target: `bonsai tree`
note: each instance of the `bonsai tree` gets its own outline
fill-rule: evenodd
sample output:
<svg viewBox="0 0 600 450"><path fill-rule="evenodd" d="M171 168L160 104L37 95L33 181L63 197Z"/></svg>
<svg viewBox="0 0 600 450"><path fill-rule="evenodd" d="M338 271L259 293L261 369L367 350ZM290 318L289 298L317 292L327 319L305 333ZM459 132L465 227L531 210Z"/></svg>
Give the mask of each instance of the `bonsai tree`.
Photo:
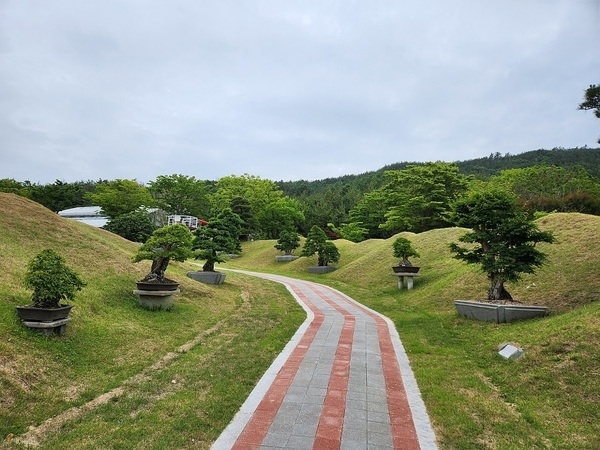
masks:
<svg viewBox="0 0 600 450"><path fill-rule="evenodd" d="M456 259L462 260L469 264L479 264L482 271L486 273L490 282L488 297L489 301L512 300L511 296L504 286L505 282L517 282L524 273L532 273L545 262L546 255L534 247L539 242L553 243L554 239L550 232L542 232L527 218L526 214L518 209L515 197L512 193L497 189L475 192L455 202L451 216L455 225L473 229L460 237L459 241L470 245L466 248L454 243L450 243L450 250Z"/></svg>
<svg viewBox="0 0 600 450"><path fill-rule="evenodd" d="M228 208L220 213L214 218L210 219L206 225L196 229L192 247L195 252L194 259L205 260L202 271L215 272L215 263L222 263L226 261L219 255L226 253L237 253L241 251L241 244L239 238L242 221L238 215Z"/></svg>
<svg viewBox="0 0 600 450"><path fill-rule="evenodd" d="M24 281L26 288L33 289L32 298L32 306L39 308L57 308L61 306L60 302L63 300L72 300L76 292L82 289L86 285L81 279L77 272L68 267L63 257L52 249L45 249L37 255L29 262Z"/></svg>
<svg viewBox="0 0 600 450"><path fill-rule="evenodd" d="M286 255L290 255L299 247L300 241L300 236L295 230L286 229L280 232L279 238L274 246L278 250L282 251Z"/></svg>
<svg viewBox="0 0 600 450"><path fill-rule="evenodd" d="M412 247L411 241L403 237L399 237L394 240L392 244L393 250L393 255L398 258L401 258L399 262L399 266L409 267L413 265L408 258L413 257L420 257L419 253Z"/></svg>
<svg viewBox="0 0 600 450"><path fill-rule="evenodd" d="M165 226L154 231L150 238L142 245L139 248L133 259L134 263L144 260L152 260L151 271L140 281L145 282L170 283L175 282L165 277L165 273L171 260L182 262L193 256L192 247L193 236L190 230L184 224L176 224Z"/></svg>
<svg viewBox="0 0 600 450"><path fill-rule="evenodd" d="M318 266L326 266L330 263L333 263L339 261L340 255L338 250L334 243L328 240L327 234L322 229L316 225L314 225L309 232L302 250L302 256L309 257L317 253L318 257Z"/></svg>

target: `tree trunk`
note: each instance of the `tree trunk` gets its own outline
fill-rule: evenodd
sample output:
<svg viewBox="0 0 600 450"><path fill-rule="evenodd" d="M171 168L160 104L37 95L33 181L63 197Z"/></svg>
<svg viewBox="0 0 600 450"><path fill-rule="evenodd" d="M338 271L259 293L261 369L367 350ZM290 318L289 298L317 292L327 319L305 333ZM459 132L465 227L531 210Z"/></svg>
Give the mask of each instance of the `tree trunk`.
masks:
<svg viewBox="0 0 600 450"><path fill-rule="evenodd" d="M152 261L151 272L142 280L147 281L152 281L156 280L160 281L164 281L165 272L170 262L170 258L158 257Z"/></svg>
<svg viewBox="0 0 600 450"><path fill-rule="evenodd" d="M513 299L509 292L504 288L504 280L500 277L491 277L491 285L488 291L488 300L494 301L507 300L513 301Z"/></svg>
<svg viewBox="0 0 600 450"><path fill-rule="evenodd" d="M203 266L203 271L208 272L214 272L215 262L212 256L213 254L215 259L216 257L216 253L213 249L213 251L211 251L211 256L208 257L204 265Z"/></svg>

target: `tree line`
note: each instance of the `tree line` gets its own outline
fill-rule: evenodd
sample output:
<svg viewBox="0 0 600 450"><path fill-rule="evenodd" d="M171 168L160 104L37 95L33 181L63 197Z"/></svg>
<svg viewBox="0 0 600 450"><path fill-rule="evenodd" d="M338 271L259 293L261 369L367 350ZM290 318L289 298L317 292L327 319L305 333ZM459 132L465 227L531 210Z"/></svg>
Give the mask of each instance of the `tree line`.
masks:
<svg viewBox="0 0 600 450"><path fill-rule="evenodd" d="M332 238L341 237L355 241L371 238L385 238L402 231L422 232L434 228L449 226L448 213L451 203L473 189L486 185L502 188L515 194L519 206L532 217L537 213L554 211L575 212L600 215L600 149L576 148L570 149L536 150L519 155L493 154L486 158L454 163L401 163L363 174L313 181L276 182L248 174L227 176L217 180L202 180L182 174L162 175L144 185L133 179L86 181L68 183L58 180L51 184L42 185L8 179L0 179L0 191L11 192L27 197L56 212L73 207L98 205L110 220L108 228L130 239L140 241L152 231L153 224L148 222L145 210L157 207L169 214L192 215L208 221L230 208L241 220L240 237L247 239L277 239L282 231L292 229L306 236L313 226L321 227Z"/></svg>

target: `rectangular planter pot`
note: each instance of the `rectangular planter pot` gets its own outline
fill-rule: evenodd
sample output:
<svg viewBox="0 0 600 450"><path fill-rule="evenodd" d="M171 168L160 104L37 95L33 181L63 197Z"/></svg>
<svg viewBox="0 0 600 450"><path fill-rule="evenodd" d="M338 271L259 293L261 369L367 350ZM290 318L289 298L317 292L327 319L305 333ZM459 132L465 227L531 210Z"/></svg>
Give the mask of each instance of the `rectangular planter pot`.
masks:
<svg viewBox="0 0 600 450"><path fill-rule="evenodd" d="M287 262L292 261L299 258L297 257L299 256L291 255L276 255L275 258L277 262Z"/></svg>
<svg viewBox="0 0 600 450"><path fill-rule="evenodd" d="M218 285L223 283L226 277L226 274L220 272L198 271L191 271L186 274L190 278L203 283L208 284Z"/></svg>
<svg viewBox="0 0 600 450"><path fill-rule="evenodd" d="M463 317L474 320L485 321L500 323L508 323L520 320L524 320L546 316L549 312L548 308L543 306L533 306L513 304L498 304L482 302L462 300L456 300L455 305L458 313Z"/></svg>

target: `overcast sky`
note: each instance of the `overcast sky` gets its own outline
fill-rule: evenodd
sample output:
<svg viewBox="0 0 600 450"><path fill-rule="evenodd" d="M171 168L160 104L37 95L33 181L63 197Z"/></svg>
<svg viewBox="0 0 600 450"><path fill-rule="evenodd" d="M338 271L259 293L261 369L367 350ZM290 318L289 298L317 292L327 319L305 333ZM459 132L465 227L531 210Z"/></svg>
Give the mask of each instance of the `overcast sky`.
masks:
<svg viewBox="0 0 600 450"><path fill-rule="evenodd" d="M463 161L499 152L515 154L542 148L599 147L600 121L590 112L576 109L588 85L600 83L600 0L366 0L360 1L214 0L0 0L0 177L38 183L125 178L147 183L159 175L182 174L210 180L247 173L271 180L312 180L376 170L390 163L412 161Z"/></svg>

